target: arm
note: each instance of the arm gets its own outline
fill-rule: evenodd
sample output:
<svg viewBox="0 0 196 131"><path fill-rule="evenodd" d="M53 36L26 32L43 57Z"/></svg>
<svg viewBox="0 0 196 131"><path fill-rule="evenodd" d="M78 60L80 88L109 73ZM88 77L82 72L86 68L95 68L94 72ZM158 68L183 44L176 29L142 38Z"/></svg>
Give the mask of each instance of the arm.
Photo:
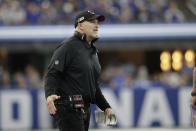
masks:
<svg viewBox="0 0 196 131"><path fill-rule="evenodd" d="M192 104L195 105L196 105L196 67L194 67L193 74L193 86L191 96L192 94Z"/></svg>
<svg viewBox="0 0 196 131"><path fill-rule="evenodd" d="M103 111L106 112L108 118L111 119L111 115L112 115L116 116L115 115L113 112L111 107L103 95L99 86L99 84L97 84L96 89L96 103L99 108ZM110 124L106 125L109 126L113 126Z"/></svg>
<svg viewBox="0 0 196 131"><path fill-rule="evenodd" d="M54 104L54 101L60 98L60 96L57 96L56 93L56 89L58 88L60 81L60 72L59 72L54 69L50 69L47 74L46 76L45 83L45 93L46 101L49 113L51 114L55 114L56 112L56 108Z"/></svg>
<svg viewBox="0 0 196 131"><path fill-rule="evenodd" d="M68 67L71 57L70 58L71 53L69 51L71 50L65 45L60 45L55 51L52 57L49 65L47 74L45 80L45 94L47 106L50 113L51 114L55 114L56 112L56 107L54 105L54 101L60 98L60 96L57 96L57 89L61 86L60 84L62 80L61 79L62 76L65 68L67 65Z"/></svg>
<svg viewBox="0 0 196 131"><path fill-rule="evenodd" d="M49 69L48 73L46 74L45 81L45 96L46 98L51 95L54 94L56 94L56 89L59 85L61 77L60 79L60 72L54 69Z"/></svg>
<svg viewBox="0 0 196 131"><path fill-rule="evenodd" d="M99 108L103 111L104 111L108 108L112 108L111 107L103 95L99 86L99 83L96 87L96 103Z"/></svg>

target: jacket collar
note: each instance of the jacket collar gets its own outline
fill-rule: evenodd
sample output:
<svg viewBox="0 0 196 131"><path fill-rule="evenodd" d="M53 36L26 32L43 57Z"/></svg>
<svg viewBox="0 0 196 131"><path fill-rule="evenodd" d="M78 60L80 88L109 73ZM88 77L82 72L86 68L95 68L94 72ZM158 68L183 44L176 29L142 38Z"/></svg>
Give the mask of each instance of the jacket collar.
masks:
<svg viewBox="0 0 196 131"><path fill-rule="evenodd" d="M75 36L81 40L84 41L84 45L88 48L92 48L91 47L95 48L94 43L94 42L98 40L98 38L93 39L91 42L91 44L88 43L86 39L86 34L83 34L79 32L75 31L74 36Z"/></svg>

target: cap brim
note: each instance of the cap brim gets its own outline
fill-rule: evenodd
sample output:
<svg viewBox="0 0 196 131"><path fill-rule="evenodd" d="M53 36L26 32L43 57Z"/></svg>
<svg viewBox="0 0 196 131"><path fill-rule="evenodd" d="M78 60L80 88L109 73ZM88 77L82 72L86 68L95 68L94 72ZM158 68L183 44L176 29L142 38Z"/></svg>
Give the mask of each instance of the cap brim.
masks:
<svg viewBox="0 0 196 131"><path fill-rule="evenodd" d="M101 22L105 20L105 16L103 15L99 15L97 18L97 20Z"/></svg>
<svg viewBox="0 0 196 131"><path fill-rule="evenodd" d="M97 15L93 17L88 20L92 20L96 19L100 22L104 21L105 20L105 16L103 15Z"/></svg>

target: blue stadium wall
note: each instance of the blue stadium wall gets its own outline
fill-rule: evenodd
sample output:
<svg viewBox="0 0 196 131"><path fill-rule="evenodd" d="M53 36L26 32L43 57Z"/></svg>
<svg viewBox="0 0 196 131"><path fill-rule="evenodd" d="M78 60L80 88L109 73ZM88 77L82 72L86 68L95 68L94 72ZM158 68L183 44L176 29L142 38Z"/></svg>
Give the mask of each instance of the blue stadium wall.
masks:
<svg viewBox="0 0 196 131"><path fill-rule="evenodd" d="M118 119L118 123L117 128L138 127L150 127L154 126L169 127L174 127L178 126L183 127L191 127L191 115L190 111L191 97L190 95L191 89L190 87L184 87L176 89L167 89L160 87L138 88L134 89L127 88L123 88L118 91L115 91L109 88L102 89L105 96L110 103L113 109L116 114ZM0 89L0 129L32 129L49 128L53 128L53 121L47 110L45 101L44 92L42 89ZM92 105L91 126L93 128L104 127L95 123L94 111L99 109L94 105Z"/></svg>

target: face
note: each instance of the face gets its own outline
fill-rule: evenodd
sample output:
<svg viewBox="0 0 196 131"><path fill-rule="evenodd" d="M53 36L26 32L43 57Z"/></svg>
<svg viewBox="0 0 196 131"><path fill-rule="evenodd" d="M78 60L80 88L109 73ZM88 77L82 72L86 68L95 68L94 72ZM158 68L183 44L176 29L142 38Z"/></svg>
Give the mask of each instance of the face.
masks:
<svg viewBox="0 0 196 131"><path fill-rule="evenodd" d="M98 38L98 21L99 20L95 19L90 21L85 21L82 23L81 24L81 29L86 35L88 40L89 39L90 41L96 38Z"/></svg>

